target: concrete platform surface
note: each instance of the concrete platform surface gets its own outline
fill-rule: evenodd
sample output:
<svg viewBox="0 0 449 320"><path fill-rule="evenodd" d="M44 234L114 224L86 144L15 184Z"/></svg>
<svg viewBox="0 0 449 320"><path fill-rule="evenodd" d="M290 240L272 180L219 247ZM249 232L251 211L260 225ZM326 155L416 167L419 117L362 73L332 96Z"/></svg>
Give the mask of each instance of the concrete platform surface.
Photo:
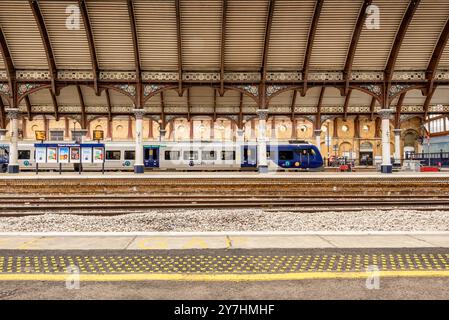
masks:
<svg viewBox="0 0 449 320"><path fill-rule="evenodd" d="M355 178L413 178L418 177L445 178L449 178L449 171L435 172L395 172L391 174L383 174L379 172L271 172L267 173L249 172L171 172L154 171L156 172L146 172L143 174L134 174L130 172L107 172L103 174L100 172L87 172L80 174L69 172L64 172L60 174L57 172L42 172L38 174L34 172L22 172L18 174L0 174L0 179L10 180L19 179L111 179L115 178L126 179L159 178L160 179L207 178L265 178L346 178L350 179Z"/></svg>
<svg viewBox="0 0 449 320"><path fill-rule="evenodd" d="M368 233L364 232L324 233L299 232L293 233L262 233L246 232L222 233L217 232L213 233L123 233L114 234L110 233L105 234L97 233L92 234L62 233L43 234L23 233L0 233L0 249L19 250L175 250L198 249L264 249L327 248L449 248L449 232L425 233L421 232L417 233L378 232Z"/></svg>

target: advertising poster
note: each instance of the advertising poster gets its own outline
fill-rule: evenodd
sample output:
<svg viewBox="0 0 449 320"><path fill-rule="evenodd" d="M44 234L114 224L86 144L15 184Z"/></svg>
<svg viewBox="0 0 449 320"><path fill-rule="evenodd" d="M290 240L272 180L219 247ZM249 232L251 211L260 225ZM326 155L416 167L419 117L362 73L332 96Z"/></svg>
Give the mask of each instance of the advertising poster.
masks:
<svg viewBox="0 0 449 320"><path fill-rule="evenodd" d="M95 147L93 148L94 152L94 158L93 162L96 163L103 163L104 158L103 149L102 147Z"/></svg>
<svg viewBox="0 0 449 320"><path fill-rule="evenodd" d="M80 163L80 147L71 147L70 150L70 162L73 163Z"/></svg>
<svg viewBox="0 0 449 320"><path fill-rule="evenodd" d="M57 155L57 147L48 147L47 150L47 163L56 163L58 162Z"/></svg>
<svg viewBox="0 0 449 320"><path fill-rule="evenodd" d="M90 148L82 148L82 162L85 163L91 163L92 161L92 149Z"/></svg>
<svg viewBox="0 0 449 320"><path fill-rule="evenodd" d="M69 147L60 147L59 150L59 163L69 163Z"/></svg>
<svg viewBox="0 0 449 320"><path fill-rule="evenodd" d="M35 157L36 159L36 163L45 163L46 161L46 148L44 147L37 147L36 149L36 153Z"/></svg>

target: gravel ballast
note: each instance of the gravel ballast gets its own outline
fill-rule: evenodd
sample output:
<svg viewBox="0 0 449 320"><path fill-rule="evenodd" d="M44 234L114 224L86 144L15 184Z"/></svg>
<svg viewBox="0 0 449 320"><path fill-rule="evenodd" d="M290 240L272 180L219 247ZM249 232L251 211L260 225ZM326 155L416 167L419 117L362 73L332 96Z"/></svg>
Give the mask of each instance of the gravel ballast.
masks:
<svg viewBox="0 0 449 320"><path fill-rule="evenodd" d="M345 212L315 212L311 213L291 212L289 210L272 212L261 209L196 209L183 210L151 210L141 213L134 213L116 216L86 216L62 214L47 214L35 216L13 217L0 217L0 232L123 232L188 231L194 232L213 231L449 231L449 211L384 210L349 211Z"/></svg>

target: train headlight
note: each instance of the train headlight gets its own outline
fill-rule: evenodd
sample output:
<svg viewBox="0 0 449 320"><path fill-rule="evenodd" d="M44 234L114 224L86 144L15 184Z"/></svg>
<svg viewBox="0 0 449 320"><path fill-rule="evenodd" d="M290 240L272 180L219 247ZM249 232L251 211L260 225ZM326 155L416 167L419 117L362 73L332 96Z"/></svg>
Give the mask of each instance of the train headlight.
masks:
<svg viewBox="0 0 449 320"><path fill-rule="evenodd" d="M295 162L295 166L297 167L300 166L300 162Z"/></svg>

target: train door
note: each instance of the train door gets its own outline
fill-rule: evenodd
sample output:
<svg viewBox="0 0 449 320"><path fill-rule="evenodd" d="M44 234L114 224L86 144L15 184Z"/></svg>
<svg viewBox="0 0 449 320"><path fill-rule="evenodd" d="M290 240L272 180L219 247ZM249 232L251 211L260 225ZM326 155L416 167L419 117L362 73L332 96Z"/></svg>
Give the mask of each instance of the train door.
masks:
<svg viewBox="0 0 449 320"><path fill-rule="evenodd" d="M245 145L241 147L243 150L242 154L243 154L241 165L241 167L256 167L257 165L257 146Z"/></svg>
<svg viewBox="0 0 449 320"><path fill-rule="evenodd" d="M159 146L145 146L144 149L144 166L147 167L154 168L158 168L159 166Z"/></svg>

